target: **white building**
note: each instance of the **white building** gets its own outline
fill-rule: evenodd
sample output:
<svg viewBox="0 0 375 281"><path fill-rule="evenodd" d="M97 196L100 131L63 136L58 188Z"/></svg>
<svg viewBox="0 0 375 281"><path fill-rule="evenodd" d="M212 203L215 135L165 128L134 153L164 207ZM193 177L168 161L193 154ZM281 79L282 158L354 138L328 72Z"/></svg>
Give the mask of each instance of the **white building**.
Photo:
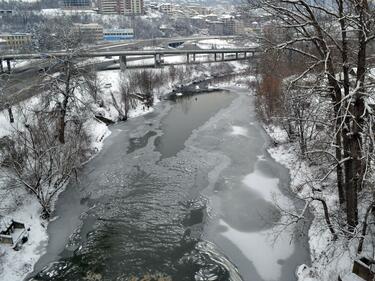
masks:
<svg viewBox="0 0 375 281"><path fill-rule="evenodd" d="M171 14L173 11L173 5L170 3L162 3L161 5L160 3L159 10L161 12L167 14Z"/></svg>

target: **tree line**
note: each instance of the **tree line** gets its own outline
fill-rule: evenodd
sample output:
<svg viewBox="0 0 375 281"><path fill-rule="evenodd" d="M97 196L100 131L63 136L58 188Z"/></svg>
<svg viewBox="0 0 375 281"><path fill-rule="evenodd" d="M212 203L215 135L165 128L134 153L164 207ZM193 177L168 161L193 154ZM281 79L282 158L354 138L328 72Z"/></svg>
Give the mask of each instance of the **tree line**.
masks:
<svg viewBox="0 0 375 281"><path fill-rule="evenodd" d="M284 129L290 140L298 141L300 158L315 167L315 177L304 182L311 191L304 199L308 202L320 202L325 222L334 240L343 239L356 243L357 252L361 254L365 241L372 243L375 208L374 165L374 99L375 81L374 77L375 9L373 1L360 0L309 1L305 0L248 0L248 5L255 9L261 9L273 18L264 26L261 38L262 45L266 51L260 59L258 70L260 78L257 88L257 101L258 112L265 122L276 123ZM327 204L329 190L335 190L338 199L336 204ZM305 216L301 215L293 218L298 220Z"/></svg>

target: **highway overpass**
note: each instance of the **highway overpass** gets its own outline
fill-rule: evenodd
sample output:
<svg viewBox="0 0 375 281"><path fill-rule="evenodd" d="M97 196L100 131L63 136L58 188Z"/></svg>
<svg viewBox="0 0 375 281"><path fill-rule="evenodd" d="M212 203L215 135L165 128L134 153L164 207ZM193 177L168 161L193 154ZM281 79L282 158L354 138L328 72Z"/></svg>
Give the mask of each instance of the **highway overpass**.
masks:
<svg viewBox="0 0 375 281"><path fill-rule="evenodd" d="M197 55L214 55L214 61L225 61L225 56L231 54L236 59L245 59L250 56L252 57L261 50L257 48L231 48L227 49L196 49L192 50L186 49L173 49L151 50L147 50L133 51L129 50L121 51L99 51L55 52L41 53L19 54L10 54L0 55L0 71L2 72L6 71L10 73L11 71L11 61L34 59L33 60L51 59L64 60L69 57L72 58L97 58L101 57L105 58L114 57L119 57L120 62L123 66L127 66L127 57L137 57L138 59L154 57L154 62L155 66L159 66L163 64L164 58L165 56L180 55L186 56L186 63L195 62ZM3 62L6 62L6 69L3 65Z"/></svg>

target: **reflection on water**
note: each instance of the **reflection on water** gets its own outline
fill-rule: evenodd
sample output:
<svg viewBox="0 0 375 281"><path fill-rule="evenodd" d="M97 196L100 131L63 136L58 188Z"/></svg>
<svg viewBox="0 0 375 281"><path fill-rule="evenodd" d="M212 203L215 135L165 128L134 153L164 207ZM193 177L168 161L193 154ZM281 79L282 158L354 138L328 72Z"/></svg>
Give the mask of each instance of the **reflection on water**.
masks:
<svg viewBox="0 0 375 281"><path fill-rule="evenodd" d="M201 126L220 109L228 105L233 99L233 94L225 91L218 92L183 97L178 98L175 105L170 112L162 122L163 128L163 134L155 140L155 148L162 154L162 158L165 158L173 156L178 152L184 148L184 144L193 130Z"/></svg>

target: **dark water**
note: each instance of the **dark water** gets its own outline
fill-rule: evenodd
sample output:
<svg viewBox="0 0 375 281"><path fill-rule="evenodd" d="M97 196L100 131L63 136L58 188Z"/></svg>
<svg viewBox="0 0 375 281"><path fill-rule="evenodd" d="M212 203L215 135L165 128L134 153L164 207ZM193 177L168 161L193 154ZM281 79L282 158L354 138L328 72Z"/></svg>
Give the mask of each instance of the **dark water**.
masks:
<svg viewBox="0 0 375 281"><path fill-rule="evenodd" d="M160 104L153 113L115 126L101 153L86 165L77 183L72 183L60 197L55 212L57 219L50 223L48 230L51 237L47 247L47 252L39 261L35 268L34 280L141 280L146 276L150 277L143 280L276 280L287 281L296 280L293 273L297 264L308 260L308 251L299 244L293 244L285 250L276 248L274 253L268 243L262 240L262 232L272 228L274 223L281 220L280 214L275 206L260 193L244 183L244 177L254 171L259 171L250 177L250 182L286 190L288 183L288 172L264 155L266 138L258 126L250 123L255 121L251 98L243 90L236 93L218 92L180 99L175 103ZM278 257L277 270L270 275L265 274L261 263L253 260L250 253L261 249L248 249L254 242L264 246L266 250Z"/></svg>

